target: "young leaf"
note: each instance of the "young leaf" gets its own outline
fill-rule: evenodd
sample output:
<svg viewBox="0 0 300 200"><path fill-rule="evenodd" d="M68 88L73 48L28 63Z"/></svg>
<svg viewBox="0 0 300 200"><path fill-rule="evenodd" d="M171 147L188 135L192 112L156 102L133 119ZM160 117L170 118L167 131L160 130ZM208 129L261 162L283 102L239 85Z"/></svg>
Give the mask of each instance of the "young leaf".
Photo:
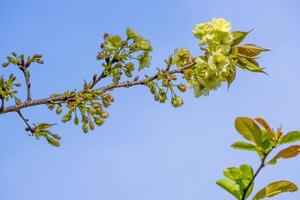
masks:
<svg viewBox="0 0 300 200"><path fill-rule="evenodd" d="M219 180L215 183L224 189L235 197L239 200L241 197L241 195L240 190L238 185L228 180L222 179L220 180Z"/></svg>
<svg viewBox="0 0 300 200"><path fill-rule="evenodd" d="M234 46L235 46L241 43L245 38L251 31L247 32L237 31L233 31L235 32L232 32L233 37L233 41L231 45Z"/></svg>
<svg viewBox="0 0 300 200"><path fill-rule="evenodd" d="M257 193L254 197L253 200L259 200L263 199L267 197L272 197L281 193L288 192L294 192L298 190L297 186L294 184L288 181L283 180L283 181L274 182L268 185Z"/></svg>
<svg viewBox="0 0 300 200"><path fill-rule="evenodd" d="M246 139L250 141L255 143L260 146L261 144L261 140L262 134L260 129L256 123L251 119L247 117L237 117L235 121L235 127L238 132Z"/></svg>
<svg viewBox="0 0 300 200"><path fill-rule="evenodd" d="M260 118L255 118L255 121L259 123L260 125L266 129L268 137L272 139L276 138L275 137L274 133L268 124L264 119Z"/></svg>
<svg viewBox="0 0 300 200"><path fill-rule="evenodd" d="M59 147L60 145L59 141L48 137L46 138L48 142L48 143L55 147Z"/></svg>
<svg viewBox="0 0 300 200"><path fill-rule="evenodd" d="M239 59L238 65L243 69L247 69L249 71L254 72L258 72L265 73L262 68L258 65L257 65L253 62L254 60L249 58L241 57L239 55L238 59Z"/></svg>
<svg viewBox="0 0 300 200"><path fill-rule="evenodd" d="M290 132L283 136L279 141L280 144L285 144L295 142L300 141L300 132L298 131L294 131Z"/></svg>
<svg viewBox="0 0 300 200"><path fill-rule="evenodd" d="M266 49L258 46L254 44L244 44L246 45L238 46L238 54L245 55L243 56L250 57L254 57L265 51L269 51L269 49Z"/></svg>
<svg viewBox="0 0 300 200"><path fill-rule="evenodd" d="M294 145L296 146L291 146L287 148L282 150L272 159L271 159L270 163L273 164L277 163L276 162L279 158L283 158L285 159L294 157L298 155L299 153L300 155L300 145Z"/></svg>
<svg viewBox="0 0 300 200"><path fill-rule="evenodd" d="M241 142L236 142L230 146L233 147L235 149L245 150L252 151L256 151L256 149L255 145L249 143Z"/></svg>
<svg viewBox="0 0 300 200"><path fill-rule="evenodd" d="M47 129L57 124L54 123L52 124L45 123L41 123L37 125L37 128L40 129Z"/></svg>

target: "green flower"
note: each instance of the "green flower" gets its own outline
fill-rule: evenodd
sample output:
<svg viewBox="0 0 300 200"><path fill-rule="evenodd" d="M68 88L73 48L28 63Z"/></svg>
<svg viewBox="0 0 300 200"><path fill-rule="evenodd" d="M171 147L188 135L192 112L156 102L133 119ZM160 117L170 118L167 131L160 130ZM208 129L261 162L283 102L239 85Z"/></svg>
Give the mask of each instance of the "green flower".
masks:
<svg viewBox="0 0 300 200"><path fill-rule="evenodd" d="M222 18L213 18L212 23L212 25L213 29L217 31L228 32L231 30L231 23Z"/></svg>

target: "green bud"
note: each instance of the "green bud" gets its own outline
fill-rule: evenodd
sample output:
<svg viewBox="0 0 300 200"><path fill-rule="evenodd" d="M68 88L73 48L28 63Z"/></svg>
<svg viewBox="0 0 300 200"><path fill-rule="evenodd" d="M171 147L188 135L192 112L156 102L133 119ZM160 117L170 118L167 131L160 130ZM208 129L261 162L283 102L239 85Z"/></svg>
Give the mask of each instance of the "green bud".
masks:
<svg viewBox="0 0 300 200"><path fill-rule="evenodd" d="M95 118L94 121L96 125L101 126L104 124L104 120L101 118Z"/></svg>
<svg viewBox="0 0 300 200"><path fill-rule="evenodd" d="M87 124L85 122L82 126L82 129L84 133L88 133L89 130Z"/></svg>
<svg viewBox="0 0 300 200"><path fill-rule="evenodd" d="M154 85L151 85L150 88L151 93L154 94L156 93L156 89Z"/></svg>
<svg viewBox="0 0 300 200"><path fill-rule="evenodd" d="M7 62L5 63L4 63L1 65L5 68L11 63Z"/></svg>
<svg viewBox="0 0 300 200"><path fill-rule="evenodd" d="M127 70L132 71L134 70L134 64L131 62L130 62L126 64L125 67Z"/></svg>
<svg viewBox="0 0 300 200"><path fill-rule="evenodd" d="M164 96L165 94L166 96L166 92L162 89L160 89L159 92L159 94Z"/></svg>
<svg viewBox="0 0 300 200"><path fill-rule="evenodd" d="M90 120L89 123L89 128L90 130L94 130L94 124L92 120Z"/></svg>
<svg viewBox="0 0 300 200"><path fill-rule="evenodd" d="M155 95L154 93L154 97L155 101L158 101L160 98L159 94L156 93Z"/></svg>
<svg viewBox="0 0 300 200"><path fill-rule="evenodd" d="M48 104L48 108L51 110L53 110L55 108L55 104Z"/></svg>
<svg viewBox="0 0 300 200"><path fill-rule="evenodd" d="M84 123L88 123L89 122L89 118L84 114L82 114L82 122Z"/></svg>
<svg viewBox="0 0 300 200"><path fill-rule="evenodd" d="M125 73L126 76L130 78L131 76L132 78L132 73L131 72L126 70Z"/></svg>
<svg viewBox="0 0 300 200"><path fill-rule="evenodd" d="M75 115L74 122L75 125L78 125L79 123L79 117L78 119L77 115Z"/></svg>
<svg viewBox="0 0 300 200"><path fill-rule="evenodd" d="M182 98L178 96L174 96L171 101L171 102L174 107L178 107L182 105L183 103L183 102Z"/></svg>
<svg viewBox="0 0 300 200"><path fill-rule="evenodd" d="M177 87L181 92L185 92L187 90L187 86L183 84L178 85Z"/></svg>
<svg viewBox="0 0 300 200"><path fill-rule="evenodd" d="M102 112L101 115L101 117L105 119L108 118L109 114L108 112Z"/></svg>
<svg viewBox="0 0 300 200"><path fill-rule="evenodd" d="M56 114L61 114L62 112L62 107L60 106L58 106L56 110Z"/></svg>
<svg viewBox="0 0 300 200"><path fill-rule="evenodd" d="M160 95L159 102L161 103L165 103L167 99L166 95L162 95L161 97Z"/></svg>
<svg viewBox="0 0 300 200"><path fill-rule="evenodd" d="M65 123L71 120L71 116L72 118L71 114L65 114L67 115L63 116L62 121L63 122Z"/></svg>

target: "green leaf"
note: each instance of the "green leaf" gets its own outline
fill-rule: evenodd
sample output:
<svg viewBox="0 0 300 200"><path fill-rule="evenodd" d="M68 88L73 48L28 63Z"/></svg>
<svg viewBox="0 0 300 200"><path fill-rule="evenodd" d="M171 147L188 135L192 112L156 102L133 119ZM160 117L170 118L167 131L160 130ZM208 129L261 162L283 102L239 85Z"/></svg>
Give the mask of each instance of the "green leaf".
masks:
<svg viewBox="0 0 300 200"><path fill-rule="evenodd" d="M284 144L291 143L295 142L300 141L300 132L298 131L293 131L291 132L290 132L283 136L279 141L280 144Z"/></svg>
<svg viewBox="0 0 300 200"><path fill-rule="evenodd" d="M233 41L232 46L235 46L241 43L245 38L251 31L247 32L238 31L234 31L233 33L232 31L233 37Z"/></svg>
<svg viewBox="0 0 300 200"><path fill-rule="evenodd" d="M11 63L7 62L2 64L3 68L5 68Z"/></svg>
<svg viewBox="0 0 300 200"><path fill-rule="evenodd" d="M268 51L270 50L268 49L266 49L258 46L254 44L244 44L246 45L238 46L238 54L248 57L254 57L258 55L263 52Z"/></svg>
<svg viewBox="0 0 300 200"><path fill-rule="evenodd" d="M286 159L290 158L295 157L300 154L300 145L294 145L282 150L277 154L276 155L272 160L271 158L270 164L275 164L278 159L281 158Z"/></svg>
<svg viewBox="0 0 300 200"><path fill-rule="evenodd" d="M60 145L59 141L48 137L46 138L48 142L48 143L55 147L59 147Z"/></svg>
<svg viewBox="0 0 300 200"><path fill-rule="evenodd" d="M232 69L228 76L226 77L227 79L228 89L232 83L235 79L236 75L236 68L235 67L233 68Z"/></svg>
<svg viewBox="0 0 300 200"><path fill-rule="evenodd" d="M272 197L277 195L281 193L288 192L294 192L298 190L297 186L291 182L283 180L281 181L274 182L268 185L257 193L254 197L253 200L260 200L268 197Z"/></svg>
<svg viewBox="0 0 300 200"><path fill-rule="evenodd" d="M228 180L222 179L220 180L219 180L215 183L224 189L235 197L239 200L241 197L241 195L240 190L238 185Z"/></svg>
<svg viewBox="0 0 300 200"><path fill-rule="evenodd" d="M230 168L226 168L223 173L225 177L229 179L234 181L240 179L241 177L241 173L239 169L235 167L228 167Z"/></svg>
<svg viewBox="0 0 300 200"><path fill-rule="evenodd" d="M253 176L253 171L252 167L246 164L244 164L240 166L239 169L241 173L241 177L244 179L248 179L250 180Z"/></svg>
<svg viewBox="0 0 300 200"><path fill-rule="evenodd" d="M241 142L236 142L231 145L232 148L242 150L255 151L257 150L255 146L255 145L249 143Z"/></svg>
<svg viewBox="0 0 300 200"><path fill-rule="evenodd" d="M268 137L272 139L276 138L275 137L274 133L268 124L264 119L260 118L255 118L255 121L259 123L260 125L266 129Z"/></svg>
<svg viewBox="0 0 300 200"><path fill-rule="evenodd" d="M38 130L39 129L44 129L42 130L47 129L57 124L53 123L54 124L42 123L41 123L37 125Z"/></svg>
<svg viewBox="0 0 300 200"><path fill-rule="evenodd" d="M253 72L258 72L265 73L262 68L258 65L254 63L255 60L248 58L238 56L239 61L238 64L242 69L246 69Z"/></svg>
<svg viewBox="0 0 300 200"><path fill-rule="evenodd" d="M238 132L246 139L257 144L259 146L261 146L261 140L262 134L260 129L256 123L255 122L255 121L250 118L246 117L237 117L235 121L235 127Z"/></svg>

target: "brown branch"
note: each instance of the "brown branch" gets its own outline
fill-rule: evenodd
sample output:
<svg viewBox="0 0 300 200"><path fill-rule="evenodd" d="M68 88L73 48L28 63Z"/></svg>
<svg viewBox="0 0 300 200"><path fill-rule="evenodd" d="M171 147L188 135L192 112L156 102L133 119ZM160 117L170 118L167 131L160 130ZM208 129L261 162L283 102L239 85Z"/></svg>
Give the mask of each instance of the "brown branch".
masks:
<svg viewBox="0 0 300 200"><path fill-rule="evenodd" d="M30 79L30 75L26 67L24 66L23 66L20 68L23 73L23 74L25 78L27 93L27 101L31 101L31 92L30 87L31 89Z"/></svg>
<svg viewBox="0 0 300 200"><path fill-rule="evenodd" d="M46 98L35 100L23 102L18 105L14 105L6 107L0 113L0 115L6 113L13 112L17 112L21 110L22 109L34 106L48 104L54 102L64 102L66 101L66 97L62 94L54 96L52 96ZM158 77L157 73L156 75L137 81L127 81L117 84L113 84L95 89L93 90L99 90L104 92L115 89L116 88L130 87L139 85L143 85L150 81L152 81L158 78ZM191 63L186 65L180 68L179 68L169 71L170 74L183 73L186 69L190 68L196 64L193 62ZM79 91L74 94L79 94L85 92L83 91Z"/></svg>

